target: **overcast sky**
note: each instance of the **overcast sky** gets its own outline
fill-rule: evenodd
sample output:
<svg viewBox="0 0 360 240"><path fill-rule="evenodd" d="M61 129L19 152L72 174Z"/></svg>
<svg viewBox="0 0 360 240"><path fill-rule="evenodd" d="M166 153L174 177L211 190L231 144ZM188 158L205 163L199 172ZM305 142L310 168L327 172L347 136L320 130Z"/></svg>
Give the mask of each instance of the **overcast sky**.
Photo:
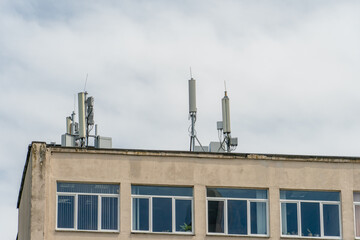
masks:
<svg viewBox="0 0 360 240"><path fill-rule="evenodd" d="M59 142L65 130L65 119L74 109L74 95L84 90L87 73L86 91L95 98L95 120L99 127L99 135L113 137L113 148L185 150L189 147L188 92L189 67L192 67L193 77L197 80L198 136L203 146L217 140L216 121L221 120L221 99L224 94L224 80L230 99L232 135L240 140L236 152L356 156L360 155L360 1L320 1L308 0L270 1L225 1L148 1L0 0L0 127L2 135L0 142L0 186L1 190L0 219L1 239L15 239L17 232L17 215L16 202L28 145L33 141Z"/></svg>

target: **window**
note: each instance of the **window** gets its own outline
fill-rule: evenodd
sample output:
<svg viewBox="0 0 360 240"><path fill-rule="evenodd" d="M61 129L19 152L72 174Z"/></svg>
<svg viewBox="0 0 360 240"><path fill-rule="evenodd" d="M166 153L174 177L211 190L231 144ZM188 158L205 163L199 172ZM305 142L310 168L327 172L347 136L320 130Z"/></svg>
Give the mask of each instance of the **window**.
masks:
<svg viewBox="0 0 360 240"><path fill-rule="evenodd" d="M132 194L132 232L145 232L168 233L174 233L193 234L193 189L190 187L171 187L149 186L132 186L131 190Z"/></svg>
<svg viewBox="0 0 360 240"><path fill-rule="evenodd" d="M308 191L301 191L281 190L280 193L281 215L281 232L282 236L294 236L326 238L329 237L336 238L340 238L341 235L340 230L340 192Z"/></svg>
<svg viewBox="0 0 360 240"><path fill-rule="evenodd" d="M208 234L238 235L259 236L268 236L268 205L267 190L243 189L217 188L207 188L207 230Z"/></svg>
<svg viewBox="0 0 360 240"><path fill-rule="evenodd" d="M355 223L355 235L356 239L360 239L360 192L354 192L353 196L354 200L354 205Z"/></svg>
<svg viewBox="0 0 360 240"><path fill-rule="evenodd" d="M68 183L58 182L57 185L57 229L96 231L118 231L119 188L119 185L107 184Z"/></svg>

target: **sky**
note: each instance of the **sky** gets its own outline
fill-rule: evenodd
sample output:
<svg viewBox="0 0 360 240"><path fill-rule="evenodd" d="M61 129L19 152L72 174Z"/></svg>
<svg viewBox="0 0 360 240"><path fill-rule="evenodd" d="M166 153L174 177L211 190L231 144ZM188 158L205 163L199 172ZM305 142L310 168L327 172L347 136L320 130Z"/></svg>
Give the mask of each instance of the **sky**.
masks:
<svg viewBox="0 0 360 240"><path fill-rule="evenodd" d="M95 122L99 125L99 135L112 137L113 148L171 150L189 150L188 83L191 67L197 86L197 135L203 146L218 139L216 122L221 120L221 99L224 95L225 80L230 103L232 136L238 138L237 153L255 153L346 156L360 156L360 67L360 1L289 0L285 1L232 0L122 1L62 0L0 0L0 128L3 136L0 140L0 186L1 190L0 219L0 231L3 239L15 239L17 232L17 198L28 145L33 141L61 143L61 136L65 131L65 119L74 109L74 95L85 90L95 98Z"/></svg>

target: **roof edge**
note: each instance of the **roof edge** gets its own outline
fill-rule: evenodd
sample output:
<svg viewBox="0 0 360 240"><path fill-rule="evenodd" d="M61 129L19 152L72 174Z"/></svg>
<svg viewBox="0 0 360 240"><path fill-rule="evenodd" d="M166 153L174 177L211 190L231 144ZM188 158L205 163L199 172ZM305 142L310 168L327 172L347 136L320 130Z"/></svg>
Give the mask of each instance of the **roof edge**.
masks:
<svg viewBox="0 0 360 240"><path fill-rule="evenodd" d="M176 150L157 150L135 149L122 149L118 148L104 149L91 148L68 147L63 147L59 145L52 145L48 144L47 147L50 148L52 152L65 153L83 153L94 154L98 153L105 154L124 155L128 155L159 156L166 156L170 157L183 156L199 158L210 158L233 159L241 159L264 160L279 160L302 161L336 162L360 162L360 157L350 156L336 156L314 155L279 154L253 153L227 153L205 152L195 152Z"/></svg>

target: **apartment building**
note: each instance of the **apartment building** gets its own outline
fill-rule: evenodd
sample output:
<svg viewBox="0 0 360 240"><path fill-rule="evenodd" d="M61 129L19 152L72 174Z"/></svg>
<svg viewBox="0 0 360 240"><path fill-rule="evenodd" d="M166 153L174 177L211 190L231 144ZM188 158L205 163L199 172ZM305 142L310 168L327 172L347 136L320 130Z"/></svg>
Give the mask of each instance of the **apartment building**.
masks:
<svg viewBox="0 0 360 240"><path fill-rule="evenodd" d="M29 147L21 183L17 205L19 214L18 233L18 240L35 239L57 240L124 239L177 239L181 240L222 239L360 239L360 158L346 157L227 153L119 149L107 149L68 147L46 144L42 142L33 142Z"/></svg>

